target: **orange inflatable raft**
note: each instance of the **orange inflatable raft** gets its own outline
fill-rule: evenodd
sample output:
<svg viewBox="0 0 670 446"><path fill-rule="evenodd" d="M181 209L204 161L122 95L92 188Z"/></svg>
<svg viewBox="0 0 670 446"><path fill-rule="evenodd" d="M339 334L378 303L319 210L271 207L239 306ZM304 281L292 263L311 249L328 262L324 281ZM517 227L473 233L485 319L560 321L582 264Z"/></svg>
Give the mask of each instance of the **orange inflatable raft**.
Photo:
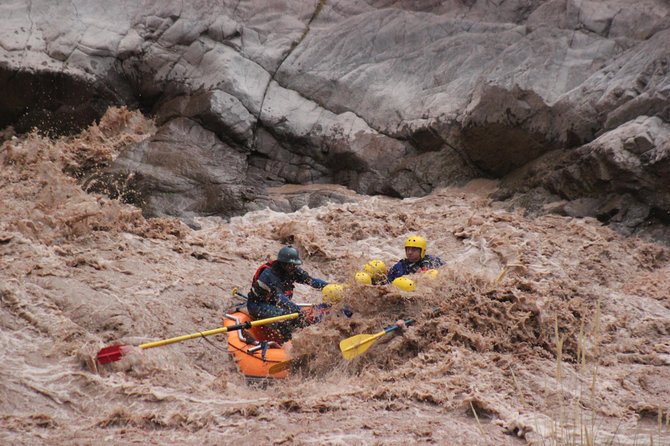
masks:
<svg viewBox="0 0 670 446"><path fill-rule="evenodd" d="M240 329L227 332L228 351L235 360L240 371L244 376L250 379L280 379L288 376L289 370L285 367L279 367L279 371L271 373L270 368L274 365L288 361L289 357L286 348L290 345L290 341L281 345L268 337L263 326L255 326L246 330ZM223 325L228 326L253 321L252 317L242 310L229 314L225 314Z"/></svg>

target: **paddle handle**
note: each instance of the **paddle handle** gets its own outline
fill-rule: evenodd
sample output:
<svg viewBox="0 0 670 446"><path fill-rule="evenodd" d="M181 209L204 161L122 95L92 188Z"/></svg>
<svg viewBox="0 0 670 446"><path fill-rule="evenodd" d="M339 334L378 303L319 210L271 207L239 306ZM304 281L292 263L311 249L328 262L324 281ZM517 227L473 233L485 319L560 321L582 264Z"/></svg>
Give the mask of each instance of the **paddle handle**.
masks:
<svg viewBox="0 0 670 446"><path fill-rule="evenodd" d="M385 334L395 330L399 328L400 327L396 324L393 325L385 329L383 334ZM405 319L407 320L404 320L405 325L408 326L414 323L414 320L410 319Z"/></svg>
<svg viewBox="0 0 670 446"><path fill-rule="evenodd" d="M248 296L240 292L239 291L237 287L234 287L232 290L232 294L233 296L237 296L243 298L244 300L248 300Z"/></svg>
<svg viewBox="0 0 670 446"><path fill-rule="evenodd" d="M292 314L278 316L270 318L247 322L200 332L180 336L162 340L147 343L139 345L139 348L146 349L166 345L196 338L218 334L240 329L247 329L255 326L262 325L294 319L299 317L300 313L290 313Z"/></svg>

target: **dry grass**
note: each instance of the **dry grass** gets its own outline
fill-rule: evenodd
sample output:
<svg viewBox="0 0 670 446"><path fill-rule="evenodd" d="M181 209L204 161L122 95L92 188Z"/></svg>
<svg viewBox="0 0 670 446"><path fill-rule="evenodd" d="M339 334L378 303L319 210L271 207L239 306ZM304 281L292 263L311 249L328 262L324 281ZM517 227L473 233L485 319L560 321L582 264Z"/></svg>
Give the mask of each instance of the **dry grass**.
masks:
<svg viewBox="0 0 670 446"><path fill-rule="evenodd" d="M597 411L588 407L597 407L598 389L599 389L600 345L602 334L600 301L594 311L590 332L586 333L587 322L582 319L577 337L577 359L575 363L579 389L570 388L571 384L566 384L566 369L568 365L564 362L563 349L566 338L560 335L558 318L554 321L556 358L555 377L559 384L560 394L573 394L577 396L567 403L561 397L557 418L554 419L548 435L542 437L541 444L545 446L659 446L670 445L670 439L667 433L670 422L670 408L658 408L656 432L642 432L632 435L628 432L621 432L621 420L612 433L600 417ZM542 432L541 426L536 425L536 432ZM590 383L586 389L581 386L584 382ZM521 404L526 405L525 401L521 397Z"/></svg>

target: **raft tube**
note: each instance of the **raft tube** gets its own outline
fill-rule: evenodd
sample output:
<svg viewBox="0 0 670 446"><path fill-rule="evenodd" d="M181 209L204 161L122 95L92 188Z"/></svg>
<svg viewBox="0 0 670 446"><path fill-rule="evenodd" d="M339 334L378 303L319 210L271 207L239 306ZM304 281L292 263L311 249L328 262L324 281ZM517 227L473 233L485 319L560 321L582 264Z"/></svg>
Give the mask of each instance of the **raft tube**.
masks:
<svg viewBox="0 0 670 446"><path fill-rule="evenodd" d="M227 332L228 351L235 360L240 371L246 378L255 379L279 379L286 378L289 373L288 368L271 374L269 368L276 364L290 360L286 350L291 341L281 344L269 339L261 325L245 330L240 329ZM228 326L244 323L254 319L244 311L237 311L230 314L225 314L223 325ZM263 342L265 342L265 352L263 352Z"/></svg>

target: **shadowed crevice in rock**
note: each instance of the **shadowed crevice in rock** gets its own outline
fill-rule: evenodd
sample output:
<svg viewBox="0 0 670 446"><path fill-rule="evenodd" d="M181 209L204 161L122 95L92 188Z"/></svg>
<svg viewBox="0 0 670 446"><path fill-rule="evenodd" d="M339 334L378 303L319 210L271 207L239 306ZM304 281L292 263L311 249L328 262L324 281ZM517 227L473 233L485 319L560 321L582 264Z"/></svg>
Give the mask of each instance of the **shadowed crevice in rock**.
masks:
<svg viewBox="0 0 670 446"><path fill-rule="evenodd" d="M77 132L102 116L110 105L120 105L128 100L120 97L101 84L95 85L89 80L60 72L37 72L26 70L13 70L0 63L0 85L2 85L3 97L0 103L0 127L12 125L18 133L29 132L33 127L45 132L57 134Z"/></svg>
<svg viewBox="0 0 670 446"><path fill-rule="evenodd" d="M537 94L517 88L510 91L493 86L483 88L468 107L463 122L463 127L460 134L463 150L471 162L493 177L499 178L537 158L547 152L561 148L560 142L551 140L551 130L553 122L553 112Z"/></svg>
<svg viewBox="0 0 670 446"><path fill-rule="evenodd" d="M487 174L493 178L498 178L523 165L550 149L540 141L541 135L532 135L522 129L495 124L486 126L470 127L463 130L464 145L472 163L478 166Z"/></svg>

